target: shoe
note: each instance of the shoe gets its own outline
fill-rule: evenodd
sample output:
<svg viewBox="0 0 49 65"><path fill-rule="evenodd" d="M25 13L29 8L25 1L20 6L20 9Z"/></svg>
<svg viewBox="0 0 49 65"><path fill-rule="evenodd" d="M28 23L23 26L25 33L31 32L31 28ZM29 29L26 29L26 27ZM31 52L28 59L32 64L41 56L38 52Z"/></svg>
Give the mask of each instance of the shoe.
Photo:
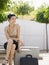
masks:
<svg viewBox="0 0 49 65"><path fill-rule="evenodd" d="M7 64L2 63L2 65L6 65ZM6 60L7 62L8 64L8 60Z"/></svg>
<svg viewBox="0 0 49 65"><path fill-rule="evenodd" d="M1 65L6 65L4 63Z"/></svg>

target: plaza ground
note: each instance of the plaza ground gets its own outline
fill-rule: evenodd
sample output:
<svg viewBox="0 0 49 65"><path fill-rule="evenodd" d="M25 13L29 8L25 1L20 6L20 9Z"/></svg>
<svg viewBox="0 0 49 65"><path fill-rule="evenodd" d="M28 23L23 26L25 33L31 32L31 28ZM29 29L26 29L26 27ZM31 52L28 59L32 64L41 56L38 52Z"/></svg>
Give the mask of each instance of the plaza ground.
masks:
<svg viewBox="0 0 49 65"><path fill-rule="evenodd" d="M41 53L38 55L42 58L38 60L39 65L49 65L49 53ZM3 60L3 57L6 55L4 54L0 54L0 65L3 65L1 64ZM11 63L14 65L14 62ZM7 65L8 65L8 64L7 63Z"/></svg>

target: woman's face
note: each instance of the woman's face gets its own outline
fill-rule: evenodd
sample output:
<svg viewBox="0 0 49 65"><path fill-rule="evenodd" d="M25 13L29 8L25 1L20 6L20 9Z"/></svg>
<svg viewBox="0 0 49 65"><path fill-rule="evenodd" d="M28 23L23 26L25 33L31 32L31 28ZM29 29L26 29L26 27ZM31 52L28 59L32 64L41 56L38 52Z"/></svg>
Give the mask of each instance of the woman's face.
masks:
<svg viewBox="0 0 49 65"><path fill-rule="evenodd" d="M15 24L16 20L16 16L12 16L9 20L10 25L11 24Z"/></svg>

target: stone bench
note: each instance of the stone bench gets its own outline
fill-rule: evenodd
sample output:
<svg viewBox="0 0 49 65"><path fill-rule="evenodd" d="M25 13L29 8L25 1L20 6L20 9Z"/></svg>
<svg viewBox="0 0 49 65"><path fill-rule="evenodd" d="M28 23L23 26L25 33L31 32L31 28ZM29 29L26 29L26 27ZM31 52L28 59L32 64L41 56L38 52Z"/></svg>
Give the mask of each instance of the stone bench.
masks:
<svg viewBox="0 0 49 65"><path fill-rule="evenodd" d="M21 57L25 57L27 54L31 54L33 58L34 57L39 58L39 48L38 47L28 46L21 46L21 53L19 53L16 51L15 50L14 61L14 65L20 65L20 59ZM5 54L6 52L4 48L3 49L3 45L1 49L0 47L0 52L1 54Z"/></svg>
<svg viewBox="0 0 49 65"><path fill-rule="evenodd" d="M19 54L17 51L15 52L14 61L14 65L20 65L20 59L21 57L25 57L27 54L31 54L33 56L31 57L39 58L39 48L38 47L28 46L22 46L21 48L21 52Z"/></svg>

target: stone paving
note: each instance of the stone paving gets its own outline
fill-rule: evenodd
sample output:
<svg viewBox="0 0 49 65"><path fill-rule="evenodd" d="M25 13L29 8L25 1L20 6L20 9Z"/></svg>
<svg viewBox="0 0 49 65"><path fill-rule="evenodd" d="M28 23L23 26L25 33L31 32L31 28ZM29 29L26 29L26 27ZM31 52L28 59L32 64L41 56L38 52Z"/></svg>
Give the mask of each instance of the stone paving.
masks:
<svg viewBox="0 0 49 65"><path fill-rule="evenodd" d="M42 58L43 59L39 60L39 65L49 65L49 53L44 53L40 54L40 58L41 56Z"/></svg>
<svg viewBox="0 0 49 65"><path fill-rule="evenodd" d="M38 55L43 59L39 59L38 61L38 65L49 65L49 53L42 53ZM12 62L12 65L14 65L14 62ZM2 65L1 62L0 63L0 65ZM0 62L1 61L3 60L0 60ZM7 65L8 65L8 64L7 63Z"/></svg>

